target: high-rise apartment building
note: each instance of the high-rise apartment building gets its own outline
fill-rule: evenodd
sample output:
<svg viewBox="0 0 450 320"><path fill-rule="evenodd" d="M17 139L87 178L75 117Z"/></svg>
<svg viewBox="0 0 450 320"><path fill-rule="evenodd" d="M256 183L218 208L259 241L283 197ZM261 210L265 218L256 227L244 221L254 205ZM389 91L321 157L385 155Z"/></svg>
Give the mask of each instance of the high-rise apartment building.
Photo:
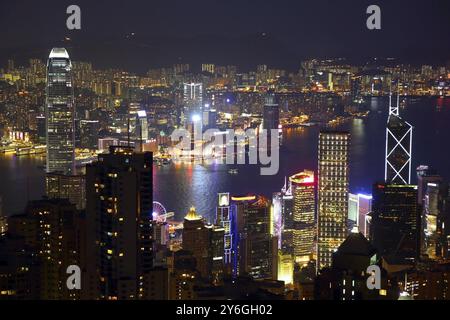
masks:
<svg viewBox="0 0 450 320"><path fill-rule="evenodd" d="M94 283L93 289L98 285L99 295L101 299L113 300L118 299L139 299L148 296L145 278L153 268L153 247L152 214L153 210L152 191L152 169L153 161L151 152L139 153L134 153L131 147L110 146L110 154L100 154L97 161L86 166L87 216L88 258L91 262L88 274Z"/></svg>

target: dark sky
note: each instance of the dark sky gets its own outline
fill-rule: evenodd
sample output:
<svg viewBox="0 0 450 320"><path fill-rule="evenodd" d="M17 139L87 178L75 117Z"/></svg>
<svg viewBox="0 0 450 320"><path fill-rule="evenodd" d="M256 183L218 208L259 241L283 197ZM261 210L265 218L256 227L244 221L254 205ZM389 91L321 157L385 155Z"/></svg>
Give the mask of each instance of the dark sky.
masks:
<svg viewBox="0 0 450 320"><path fill-rule="evenodd" d="M0 0L0 61L3 66L8 57L13 57L20 62L30 57L46 58L51 47L64 45L68 47L72 58L76 60L92 60L97 67L120 66L136 71L144 72L150 67L169 65L176 62L188 62L196 64L207 62L236 64L244 68L250 68L259 63L266 63L272 66L296 69L301 59L308 57L329 57L344 56L357 60L373 56L394 56L412 62L442 63L450 59L450 0L400 0L378 1L354 0L317 0L313 1L293 0L260 1L252 0L88 0L28 0ZM66 7L71 4L80 5L82 14L82 30L69 32L66 27ZM366 28L366 9L371 3L381 6L382 30L371 31ZM67 35L71 36L72 42L62 44L62 40ZM132 39L125 39L132 32L136 33Z"/></svg>

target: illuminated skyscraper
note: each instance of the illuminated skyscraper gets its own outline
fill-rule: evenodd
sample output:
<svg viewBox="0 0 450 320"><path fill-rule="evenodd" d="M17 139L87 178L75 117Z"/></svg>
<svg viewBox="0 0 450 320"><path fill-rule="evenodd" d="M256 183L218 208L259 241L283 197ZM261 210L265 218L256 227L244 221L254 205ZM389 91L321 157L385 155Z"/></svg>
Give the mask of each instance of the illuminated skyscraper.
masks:
<svg viewBox="0 0 450 320"><path fill-rule="evenodd" d="M95 150L98 148L98 142L100 125L98 120L80 120L79 125L80 134L80 138L79 147L84 149L88 149Z"/></svg>
<svg viewBox="0 0 450 320"><path fill-rule="evenodd" d="M318 160L318 230L317 261L317 270L330 266L332 261L332 254L346 238L347 234L348 195L349 185L349 151L350 135L348 132L336 131L321 131L319 137Z"/></svg>
<svg viewBox="0 0 450 320"><path fill-rule="evenodd" d="M387 123L386 134L385 180L387 183L398 184L410 184L411 180L411 168L412 146L412 135L413 127L399 116L399 97L397 94L397 102L396 106L392 106L392 97L390 94L389 107L389 115Z"/></svg>
<svg viewBox="0 0 450 320"><path fill-rule="evenodd" d="M230 197L230 193L218 193L218 205L216 209L216 225L222 226L224 230L224 271L229 275L236 275L237 261L237 247L236 224L236 206L231 203Z"/></svg>
<svg viewBox="0 0 450 320"><path fill-rule="evenodd" d="M224 228L206 224L202 216L198 215L194 207L191 207L184 219L183 228L183 249L188 251L196 258L196 268L202 278L210 280L215 283L220 282L223 274L224 248Z"/></svg>
<svg viewBox="0 0 450 320"><path fill-rule="evenodd" d="M188 112L199 111L202 109L203 105L203 84L201 83L197 83L191 82L193 83L184 83L183 99L184 105Z"/></svg>
<svg viewBox="0 0 450 320"><path fill-rule="evenodd" d="M349 193L349 198L348 219L354 224L358 227L359 232L363 234L366 238L368 237L369 219L368 215L371 211L372 197L371 195L359 194L353 194Z"/></svg>
<svg viewBox="0 0 450 320"><path fill-rule="evenodd" d="M103 154L99 155L98 161L86 166L86 186L87 202L86 206L88 247L88 260L92 262L89 267L86 277L93 277L94 288L98 286L100 299L140 299L148 295L148 280L153 264L153 230L152 171L153 163L152 152L133 153L133 148L128 147L110 146L110 154Z"/></svg>
<svg viewBox="0 0 450 320"><path fill-rule="evenodd" d="M279 246L283 253L288 253L292 255L294 254L293 236L294 231L293 208L293 198L292 193L291 182L286 179L285 184L280 192L274 193L273 198L273 215L275 226L275 235L282 237L279 241Z"/></svg>
<svg viewBox="0 0 450 320"><path fill-rule="evenodd" d="M207 63L203 64L202 64L201 68L203 73L204 72L207 72L213 74L214 74L215 70L215 64Z"/></svg>
<svg viewBox="0 0 450 320"><path fill-rule="evenodd" d="M439 259L447 257L449 228L448 228L450 217L450 191L449 184L446 182L437 180L433 182L428 182L425 189L423 202L421 207L422 211L421 220L421 254L430 259Z"/></svg>
<svg viewBox="0 0 450 320"><path fill-rule="evenodd" d="M47 64L47 80L45 114L46 120L46 139L47 149L46 168L47 172L58 172L66 174L70 174L74 172L74 164L75 160L74 147L75 142L74 129L74 96L72 84L72 67L70 59L66 49L62 48L53 48L49 56Z"/></svg>
<svg viewBox="0 0 450 320"><path fill-rule="evenodd" d="M265 103L263 109L263 129L269 130L274 129L278 129L279 125L279 106L273 93L268 93L265 99Z"/></svg>
<svg viewBox="0 0 450 320"><path fill-rule="evenodd" d="M315 209L316 205L315 196L315 185L314 172L310 171L305 171L289 177L293 198L293 252L296 262L307 263L309 260L313 252L314 239L316 231L315 220Z"/></svg>
<svg viewBox="0 0 450 320"><path fill-rule="evenodd" d="M418 184L418 202L421 206L424 200L427 187L428 183L438 183L442 182L443 178L437 173L437 171L430 167L425 165L420 165L416 170L417 174Z"/></svg>

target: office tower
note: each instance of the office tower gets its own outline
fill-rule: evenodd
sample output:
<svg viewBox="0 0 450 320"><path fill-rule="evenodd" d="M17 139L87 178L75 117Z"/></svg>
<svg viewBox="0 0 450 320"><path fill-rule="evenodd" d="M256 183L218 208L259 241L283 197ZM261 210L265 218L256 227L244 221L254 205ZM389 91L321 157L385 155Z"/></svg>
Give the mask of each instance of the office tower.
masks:
<svg viewBox="0 0 450 320"><path fill-rule="evenodd" d="M385 180L387 183L398 184L411 184L411 168L412 146L412 135L413 127L399 116L399 95L397 95L397 102L396 106L392 106L392 95L390 95L389 106L389 114L387 123L386 134L385 172Z"/></svg>
<svg viewBox="0 0 450 320"><path fill-rule="evenodd" d="M165 221L157 220L154 216L154 221L152 227L153 249L154 252L153 263L154 268L158 267L162 268L166 268L167 264L167 256L168 248L170 244L170 236L169 229L170 225Z"/></svg>
<svg viewBox="0 0 450 320"><path fill-rule="evenodd" d="M50 198L63 199L67 199L73 204L75 204L77 209L80 210L85 209L86 203L86 183L84 175L66 175L59 173L51 172L46 174L46 196Z"/></svg>
<svg viewBox="0 0 450 320"><path fill-rule="evenodd" d="M184 219L183 228L183 249L192 253L196 260L196 267L202 277L208 278L210 269L209 268L209 231L205 226L205 222L201 216L197 214L195 208L191 207Z"/></svg>
<svg viewBox="0 0 450 320"><path fill-rule="evenodd" d="M236 212L236 206L231 203L229 193L218 193L218 204L216 208L216 217L215 224L223 227L224 231L224 237L223 241L224 245L224 257L223 261L224 265L224 271L226 275L236 275L237 261L237 244L238 246L237 237Z"/></svg>
<svg viewBox="0 0 450 320"><path fill-rule="evenodd" d="M224 249L224 228L206 224L203 218L197 214L195 208L191 207L188 213L185 217L183 225L183 249L190 252L196 258L196 267L201 277L216 283L220 282L223 273Z"/></svg>
<svg viewBox="0 0 450 320"><path fill-rule="evenodd" d="M149 132L147 114L145 110L139 110L137 113L137 117L136 122L137 120L136 131L136 139L140 144L144 143L148 140L149 136L148 134Z"/></svg>
<svg viewBox="0 0 450 320"><path fill-rule="evenodd" d="M45 144L46 142L46 118L43 116L38 116L36 117L37 129L37 142L40 144Z"/></svg>
<svg viewBox="0 0 450 320"><path fill-rule="evenodd" d="M111 146L109 154L99 154L98 161L86 166L86 185L87 203L86 207L87 223L87 232L89 247L88 258L90 262L88 273L89 280L95 282L92 286L93 290L98 287L100 292L99 297L106 300L125 299L142 299L147 296L146 281L142 281L151 270L153 262L152 215L153 210L152 191L152 168L153 164L152 153L133 153L133 149L129 147Z"/></svg>
<svg viewBox="0 0 450 320"><path fill-rule="evenodd" d="M47 147L46 172L58 172L66 174L71 174L75 172L74 164L75 160L74 145L75 141L74 132L74 96L72 82L71 61L65 48L54 48L51 52L47 64L47 76L46 99L45 111L46 123L46 143Z"/></svg>
<svg viewBox="0 0 450 320"><path fill-rule="evenodd" d="M373 194L372 209L370 229L370 239L380 255L384 256L388 255L412 261L418 256L419 228L419 212L417 202L417 186L412 185L379 183L373 185Z"/></svg>
<svg viewBox="0 0 450 320"><path fill-rule="evenodd" d="M283 199L282 192L275 192L277 193L273 193L272 200L272 223L273 235L277 237L278 239L278 248L282 248L283 221L282 211L283 205ZM291 253L293 252L293 248L290 252ZM288 251L282 251L285 253ZM291 248L293 247L291 244Z"/></svg>
<svg viewBox="0 0 450 320"><path fill-rule="evenodd" d="M239 275L247 274L256 279L277 279L278 247L278 238L273 236L271 208L269 200L261 196L246 196L244 197L232 197L232 200L236 203L239 240L239 249L238 256L239 260L238 271Z"/></svg>
<svg viewBox="0 0 450 320"><path fill-rule="evenodd" d="M315 185L314 172L306 170L288 178L291 184L293 200L293 254L295 258L295 262L307 263L310 259L313 253L314 245L314 240L316 232L315 217L315 209L316 205L315 196Z"/></svg>
<svg viewBox="0 0 450 320"><path fill-rule="evenodd" d="M15 65L14 60L10 59L8 59L7 64L7 72L10 73L14 71L15 69Z"/></svg>
<svg viewBox="0 0 450 320"><path fill-rule="evenodd" d="M153 233L153 237L156 245L166 246L169 240L169 225L167 222L163 221L158 221L154 224Z"/></svg>
<svg viewBox="0 0 450 320"><path fill-rule="evenodd" d="M369 237L368 231L369 225L369 218L368 214L371 212L372 200L372 196L363 194L355 194L349 193L348 218L353 224L357 226L359 231L367 238Z"/></svg>
<svg viewBox="0 0 450 320"><path fill-rule="evenodd" d="M68 277L66 270L71 265L78 265L83 271L85 264L84 257L84 240L83 217L73 204L69 203L67 199L47 199L28 202L24 214L9 217L9 234L13 237L24 238L24 243L22 251L31 257L31 282L29 283L31 298L46 300L79 299L82 294L81 290L68 290L66 283Z"/></svg>
<svg viewBox="0 0 450 320"><path fill-rule="evenodd" d="M352 76L350 82L350 87L351 85L350 92L353 103L361 100L361 76L355 75L357 76Z"/></svg>
<svg viewBox="0 0 450 320"><path fill-rule="evenodd" d="M445 231L446 219L448 222L448 212L447 212L449 205L449 187L448 183L438 180L436 181L427 183L422 204L422 215L420 220L421 224L421 254L426 257L434 260L444 258L447 246L446 239L446 229Z"/></svg>
<svg viewBox="0 0 450 320"><path fill-rule="evenodd" d="M350 135L348 132L336 131L321 131L319 135L318 160L318 219L317 271L323 268L331 265L332 254L346 238L347 232L347 225L349 177L349 153Z"/></svg>
<svg viewBox="0 0 450 320"><path fill-rule="evenodd" d="M184 106L190 115L191 113L201 111L203 106L203 83L196 83L192 82L190 83L184 83L183 90L183 102Z"/></svg>
<svg viewBox="0 0 450 320"><path fill-rule="evenodd" d="M202 72L207 72L213 74L214 74L215 70L215 64L212 64L208 63L206 64L202 64L201 68Z"/></svg>
<svg viewBox="0 0 450 320"><path fill-rule="evenodd" d="M425 195L428 183L439 183L443 181L442 177L438 174L436 170L435 170L429 166L425 165L420 165L416 170L417 174L418 184L418 204L422 205Z"/></svg>
<svg viewBox="0 0 450 320"><path fill-rule="evenodd" d="M210 272L211 276L210 278L211 282L215 285L221 284L225 274L224 267L224 235L225 231L223 227L212 225L205 226L209 229L209 246Z"/></svg>
<svg viewBox="0 0 450 320"><path fill-rule="evenodd" d="M358 217L358 204L359 206L358 196L354 194L350 193L349 194L348 213L348 220L351 226L356 225Z"/></svg>
<svg viewBox="0 0 450 320"><path fill-rule="evenodd" d="M278 276L277 280L282 281L284 281L285 285L292 285L293 283L294 269L294 260L292 255L290 254L283 254L282 251L279 251L278 256Z"/></svg>
<svg viewBox="0 0 450 320"><path fill-rule="evenodd" d="M275 230L275 234L282 237L279 241L279 247L283 253L288 253L294 256L294 249L293 234L295 230L294 227L293 202L293 198L291 185L291 181L285 179L285 183L283 187L280 192L274 193L273 198L273 216L275 221L275 225L277 225L278 216L281 216L281 222L280 231Z"/></svg>
<svg viewBox="0 0 450 320"><path fill-rule="evenodd" d="M277 102L276 103L276 98L274 93L268 93L266 97L265 98L265 103L263 107L263 129L269 130L274 129L278 129L279 127L279 106Z"/></svg>
<svg viewBox="0 0 450 320"><path fill-rule="evenodd" d="M208 109L203 111L202 123L203 129L204 130L212 129L216 129L217 127L217 110L213 109Z"/></svg>
<svg viewBox="0 0 450 320"><path fill-rule="evenodd" d="M100 125L98 120L79 120L80 138L80 148L94 150L98 149L98 141L99 135Z"/></svg>

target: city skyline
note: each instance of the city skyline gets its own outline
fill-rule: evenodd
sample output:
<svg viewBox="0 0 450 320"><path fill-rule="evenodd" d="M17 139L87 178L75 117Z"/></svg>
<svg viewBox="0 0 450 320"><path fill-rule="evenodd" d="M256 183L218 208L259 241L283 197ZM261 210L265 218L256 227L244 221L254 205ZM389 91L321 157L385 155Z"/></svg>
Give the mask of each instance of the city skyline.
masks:
<svg viewBox="0 0 450 320"><path fill-rule="evenodd" d="M450 152L444 143L450 134L450 66L448 3L441 0L426 6L418 1L343 2L282 0L276 4L232 1L212 3L200 0L187 3L176 0L144 2L71 2L49 0L48 5L20 2L0 4L0 80L0 175L5 178L0 187L0 300L170 300L167 312L213 314L219 311L205 307L212 301L223 301L230 314L247 313L238 300L253 300L249 314L264 314L274 300L284 300L295 306L307 300L450 300ZM204 306L193 309L194 300L201 300Z"/></svg>

